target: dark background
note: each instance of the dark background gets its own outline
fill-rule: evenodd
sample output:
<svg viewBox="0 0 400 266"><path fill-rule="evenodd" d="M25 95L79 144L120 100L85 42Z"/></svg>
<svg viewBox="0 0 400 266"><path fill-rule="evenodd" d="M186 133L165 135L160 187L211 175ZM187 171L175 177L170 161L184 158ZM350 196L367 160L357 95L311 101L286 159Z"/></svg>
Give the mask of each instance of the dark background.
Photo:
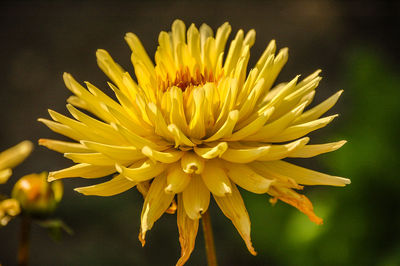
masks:
<svg viewBox="0 0 400 266"><path fill-rule="evenodd" d="M342 114L330 126L312 134L314 143L329 142L344 139L350 141L341 150L314 159L298 161L301 165L332 174L351 178L352 184L345 188L323 187L308 188L304 191L314 203L316 213L325 219L323 226L316 226L297 210L280 202L272 208L265 196L255 195L242 191L251 218L253 243L259 255L254 257L249 254L234 227L212 203L211 214L213 220L218 258L221 265L400 265L400 225L398 155L400 81L399 74L399 31L398 27L400 6L398 1L314 1L230 1L148 2L119 1L101 2L59 1L1 2L0 7L0 111L0 151L27 139L36 143L38 138L61 138L36 121L40 117L48 118L47 107L66 114L65 102L70 93L63 84L62 75L64 71L71 73L80 81L89 80L103 90L108 90L105 77L97 67L95 56L96 49L103 48L109 51L116 61L132 72L129 49L123 39L125 33L131 31L139 36L150 55L154 55L159 31L168 29L175 18L181 18L188 26L193 22L199 27L204 21L214 29L228 20L233 28L231 38L240 27L246 30L253 28L258 32L249 65L253 65L271 38L276 40L279 48L288 46L290 50L289 60L278 80L286 81L298 74L306 75L321 67L324 78L317 91L315 102L320 102L341 88L346 91L331 112ZM75 230L74 236L65 236L59 243L50 239L42 228L34 226L32 232L31 265L174 265L180 254L175 216L165 214L147 235L147 245L142 249L137 239L142 200L141 195L134 189L112 198L84 197L71 189L88 184L87 180L71 179L65 181L65 196L56 214ZM32 172L51 171L70 166L70 162L59 154L37 146L32 156L14 171L14 179L1 187L0 192L9 194L14 181L21 176ZM14 266L18 241L18 228L20 220L16 219L4 228L0 228L0 264ZM187 265L205 265L205 253L200 229L194 251Z"/></svg>

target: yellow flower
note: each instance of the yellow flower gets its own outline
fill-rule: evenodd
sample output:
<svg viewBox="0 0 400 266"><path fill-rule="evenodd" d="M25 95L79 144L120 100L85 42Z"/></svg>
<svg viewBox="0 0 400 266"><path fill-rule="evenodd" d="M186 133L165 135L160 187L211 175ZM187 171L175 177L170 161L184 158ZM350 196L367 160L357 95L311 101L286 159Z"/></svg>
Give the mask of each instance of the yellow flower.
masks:
<svg viewBox="0 0 400 266"><path fill-rule="evenodd" d="M104 49L96 52L98 65L112 81L109 85L118 100L111 98L89 82L83 87L68 74L63 74L66 87L76 96L69 97L67 107L74 119L69 118L54 111L48 111L53 120L39 119L52 130L76 141L70 142L42 139L39 144L62 153L77 164L72 167L50 173L49 180L71 177L98 178L118 172L110 181L75 189L86 195L112 196L136 186L145 198L141 218L140 239L144 245L145 234L165 211L172 212L176 208L182 255L178 265L185 263L193 250L199 219L208 208L211 194L222 211L234 224L252 254L256 254L250 241L250 222L247 211L237 186L254 193L272 195L272 202L281 200L296 207L319 225L323 221L314 214L311 202L304 196L295 192L305 185L322 185L345 186L351 180L306 169L281 160L288 157L306 158L339 149L346 141L323 144L309 144L308 133L325 126L337 116L320 117L334 105L342 92L340 91L318 105L305 111L313 98L320 79L319 70L300 81L298 76L289 82L273 85L280 71L288 59L288 48L283 48L276 54L275 41L271 41L254 67L247 71L251 48L255 41L255 31L251 30L246 34L240 29L224 55L225 48L231 28L228 22L219 27L215 35L210 27L204 24L198 29L192 24L187 31L184 22L175 20L171 32L161 32L158 39L159 43L153 63L136 35L130 32L124 37L132 51L131 60L133 64L137 81L111 58Z"/></svg>
<svg viewBox="0 0 400 266"><path fill-rule="evenodd" d="M0 153L0 184L6 183L9 178L12 174L12 168L16 166L22 162L31 152L33 148L33 144L29 141L23 141L15 146L8 149ZM0 200L0 226L5 226L13 217L17 216L20 212L20 207L19 203L14 199L10 199L3 196Z"/></svg>

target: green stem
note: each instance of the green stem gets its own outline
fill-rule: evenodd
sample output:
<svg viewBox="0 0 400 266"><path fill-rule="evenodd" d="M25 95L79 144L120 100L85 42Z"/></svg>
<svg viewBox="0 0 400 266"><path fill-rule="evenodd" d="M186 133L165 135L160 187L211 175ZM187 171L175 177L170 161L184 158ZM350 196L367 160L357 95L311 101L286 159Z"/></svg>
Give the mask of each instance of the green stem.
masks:
<svg viewBox="0 0 400 266"><path fill-rule="evenodd" d="M204 237L206 253L207 257L208 266L218 266L217 261L214 241L212 228L211 219L208 211L206 211L202 216L202 225Z"/></svg>
<svg viewBox="0 0 400 266"><path fill-rule="evenodd" d="M23 214L21 217L20 236L20 241L19 245L17 258L18 266L26 266L28 265L29 257L30 235L31 220L28 216Z"/></svg>

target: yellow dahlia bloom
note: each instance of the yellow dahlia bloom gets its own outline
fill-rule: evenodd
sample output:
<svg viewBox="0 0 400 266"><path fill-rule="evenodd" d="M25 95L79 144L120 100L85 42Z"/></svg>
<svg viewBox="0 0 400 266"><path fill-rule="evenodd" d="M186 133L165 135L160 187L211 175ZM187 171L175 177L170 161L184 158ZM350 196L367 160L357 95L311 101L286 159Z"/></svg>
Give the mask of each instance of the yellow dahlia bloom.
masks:
<svg viewBox="0 0 400 266"><path fill-rule="evenodd" d="M26 158L31 152L33 148L33 144L29 141L24 141L0 153L0 184L6 183L9 178L12 174L12 168L16 166L26 159ZM20 206L18 201L12 198L8 198L4 196L0 195L0 226L5 226L13 217L17 216L20 212Z"/></svg>
<svg viewBox="0 0 400 266"><path fill-rule="evenodd" d="M154 63L150 58L136 35L130 32L124 37L132 51L131 59L135 72L136 80L112 59L104 49L96 52L98 65L111 80L109 86L115 94L116 100L108 96L89 82L85 82L87 88L82 87L70 74L63 74L66 87L75 95L69 98L67 107L73 118L66 117L50 109L49 113L53 120L39 119L52 130L76 141L70 142L42 139L38 143L63 154L77 164L71 167L50 173L49 180L71 177L97 178L117 173L110 181L75 189L86 195L111 196L125 191L136 186L145 198L141 218L140 239L144 245L145 234L164 212L173 212L176 208L182 255L177 264L182 264L188 259L193 248L200 218L209 206L211 194L222 211L234 224L252 254L256 254L250 241L250 219L237 186L254 193L271 195L273 202L279 199L294 206L307 215L313 221L319 224L323 221L314 214L311 202L303 195L296 193L306 185L324 185L343 186L350 183L349 179L328 175L303 168L281 160L288 157L306 158L339 149L346 141L322 144L309 144L308 133L325 126L337 116L320 117L334 105L342 92L338 92L315 107L305 110L312 100L321 77L318 71L301 80L298 75L290 82L274 85L275 80L288 58L288 48L283 48L276 54L276 41L271 41L256 64L248 71L250 49L255 41L255 31L251 30L246 34L240 29L224 53L231 27L227 22L218 28L215 35L210 27L204 24L198 29L193 23L188 30L182 21L175 20L170 32L160 32Z"/></svg>

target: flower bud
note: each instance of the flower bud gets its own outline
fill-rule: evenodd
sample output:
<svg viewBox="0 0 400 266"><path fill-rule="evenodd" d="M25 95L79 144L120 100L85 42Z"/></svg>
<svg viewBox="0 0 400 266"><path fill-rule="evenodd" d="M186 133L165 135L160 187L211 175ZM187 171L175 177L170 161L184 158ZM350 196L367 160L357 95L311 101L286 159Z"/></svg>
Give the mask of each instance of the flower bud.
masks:
<svg viewBox="0 0 400 266"><path fill-rule="evenodd" d="M59 201L61 200L63 192L63 186L61 181L47 182L47 178L48 174L44 172L40 174L33 174L27 175L19 179L14 186L12 193L12 197L17 200L20 204L22 211L26 212L33 215L45 215L51 213L56 207Z"/></svg>

